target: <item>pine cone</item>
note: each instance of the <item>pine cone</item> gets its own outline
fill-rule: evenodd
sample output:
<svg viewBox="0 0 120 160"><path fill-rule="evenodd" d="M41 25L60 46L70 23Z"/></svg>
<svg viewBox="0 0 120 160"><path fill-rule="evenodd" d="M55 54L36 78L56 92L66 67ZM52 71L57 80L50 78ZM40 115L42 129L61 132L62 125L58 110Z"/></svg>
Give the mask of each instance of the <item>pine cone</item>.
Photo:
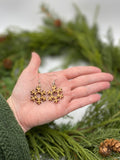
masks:
<svg viewBox="0 0 120 160"><path fill-rule="evenodd" d="M56 19L54 22L54 26L57 27L61 27L61 23L62 25L61 20L57 19Z"/></svg>
<svg viewBox="0 0 120 160"><path fill-rule="evenodd" d="M1 42L5 41L7 37L5 36L0 36L0 42Z"/></svg>
<svg viewBox="0 0 120 160"><path fill-rule="evenodd" d="M12 64L13 64L11 60L12 59L7 58L3 60L3 65L5 69L11 69L12 68Z"/></svg>
<svg viewBox="0 0 120 160"><path fill-rule="evenodd" d="M120 141L113 139L105 139L107 140L103 140L105 141L100 143L99 152L102 156L107 157L105 156L109 156L112 151L120 153Z"/></svg>

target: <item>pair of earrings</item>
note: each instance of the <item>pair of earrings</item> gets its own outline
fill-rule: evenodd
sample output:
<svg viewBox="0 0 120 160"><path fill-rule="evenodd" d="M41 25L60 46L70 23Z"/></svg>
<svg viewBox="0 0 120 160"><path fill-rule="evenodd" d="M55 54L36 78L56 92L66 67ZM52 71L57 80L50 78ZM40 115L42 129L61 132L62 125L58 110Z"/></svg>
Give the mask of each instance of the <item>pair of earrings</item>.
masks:
<svg viewBox="0 0 120 160"><path fill-rule="evenodd" d="M40 84L34 89L31 91L31 99L30 97L31 101L32 101L39 105L40 104L43 102L48 101L55 102L53 103L58 103L64 96L63 97L63 92L61 88L57 88L56 84L54 83L56 82L54 82L51 89L47 91L41 89Z"/></svg>

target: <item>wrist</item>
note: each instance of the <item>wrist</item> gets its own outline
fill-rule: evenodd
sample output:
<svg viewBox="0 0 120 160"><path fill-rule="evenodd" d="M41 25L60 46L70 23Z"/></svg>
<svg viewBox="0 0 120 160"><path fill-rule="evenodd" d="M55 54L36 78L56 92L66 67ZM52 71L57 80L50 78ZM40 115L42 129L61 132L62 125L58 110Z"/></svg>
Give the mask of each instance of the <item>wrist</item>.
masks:
<svg viewBox="0 0 120 160"><path fill-rule="evenodd" d="M9 106L11 109L13 113L15 118L20 126L24 132L25 134L26 131L20 122L16 112L15 106L11 96L10 96L7 101L7 102L9 105Z"/></svg>

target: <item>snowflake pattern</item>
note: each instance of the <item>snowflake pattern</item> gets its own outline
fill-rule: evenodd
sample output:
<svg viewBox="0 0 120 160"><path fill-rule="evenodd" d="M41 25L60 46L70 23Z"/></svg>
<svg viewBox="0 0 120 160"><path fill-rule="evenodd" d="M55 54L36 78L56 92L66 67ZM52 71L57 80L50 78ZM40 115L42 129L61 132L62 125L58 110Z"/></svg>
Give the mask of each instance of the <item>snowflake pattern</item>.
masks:
<svg viewBox="0 0 120 160"><path fill-rule="evenodd" d="M38 103L36 104L40 104L45 101L46 101L46 96L45 98L46 93L43 89L42 91L40 86L37 86L36 89L32 90L31 93L31 101Z"/></svg>
<svg viewBox="0 0 120 160"><path fill-rule="evenodd" d="M61 88L56 88L58 87L54 84L52 87L52 89L47 91L47 93L45 90L41 90L41 87L39 85L34 89L31 91L31 101L32 101L39 105L43 102L47 101L47 100L52 102L57 103L64 97L63 94L63 92Z"/></svg>
<svg viewBox="0 0 120 160"><path fill-rule="evenodd" d="M49 101L53 101L54 103L58 103L64 96L63 97L63 92L61 88L56 88L58 87L54 84L52 87L52 90L50 90L46 93L49 95L48 99Z"/></svg>

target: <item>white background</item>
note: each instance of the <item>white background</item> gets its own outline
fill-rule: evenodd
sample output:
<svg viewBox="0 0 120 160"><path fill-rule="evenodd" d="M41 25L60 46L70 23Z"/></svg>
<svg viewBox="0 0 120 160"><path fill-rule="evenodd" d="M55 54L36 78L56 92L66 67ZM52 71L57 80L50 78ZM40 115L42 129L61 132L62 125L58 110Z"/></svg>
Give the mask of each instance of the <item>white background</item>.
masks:
<svg viewBox="0 0 120 160"><path fill-rule="evenodd" d="M6 31L6 29L12 27L10 26L15 26L28 30L33 30L37 29L38 26L42 25L42 15L40 12L40 4L45 3L51 8L49 9L53 10L65 20L68 20L74 18L74 12L73 3L78 4L76 5L80 8L81 12L85 14L90 24L93 22L93 19L96 6L99 5L100 7L99 15L97 19L100 35L104 41L106 38L106 34L107 30L111 27L113 31L113 35L115 44L119 44L120 32L120 1L118 0L113 0L115 1L109 0L0 0L0 34L1 34ZM59 59L49 59L49 57L46 61L47 66L44 66L42 69L43 73L48 71L51 66L52 68L61 63L62 62L57 60ZM76 111L72 112L72 114L75 118L74 117L74 122L81 118L84 112L86 107L83 108ZM48 65L51 64L51 61L53 65Z"/></svg>

